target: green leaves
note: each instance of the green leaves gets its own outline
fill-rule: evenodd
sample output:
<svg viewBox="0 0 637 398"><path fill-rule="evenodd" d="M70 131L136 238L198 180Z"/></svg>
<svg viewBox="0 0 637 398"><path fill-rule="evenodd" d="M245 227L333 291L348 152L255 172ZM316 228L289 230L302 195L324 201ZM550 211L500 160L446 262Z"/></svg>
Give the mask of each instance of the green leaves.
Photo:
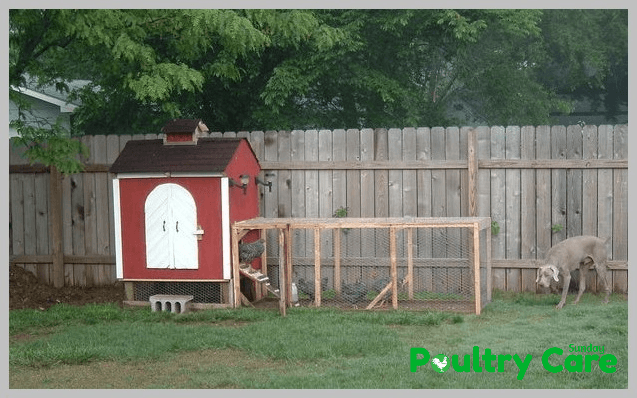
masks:
<svg viewBox="0 0 637 398"><path fill-rule="evenodd" d="M40 163L46 166L56 166L61 173L68 174L77 173L82 171L84 167L77 155L88 157L90 152L87 147L79 141L70 137L58 123L50 129L33 127L28 125L22 121L17 121L10 124L19 132L20 136L13 139L14 145L27 147L24 154L31 164Z"/></svg>

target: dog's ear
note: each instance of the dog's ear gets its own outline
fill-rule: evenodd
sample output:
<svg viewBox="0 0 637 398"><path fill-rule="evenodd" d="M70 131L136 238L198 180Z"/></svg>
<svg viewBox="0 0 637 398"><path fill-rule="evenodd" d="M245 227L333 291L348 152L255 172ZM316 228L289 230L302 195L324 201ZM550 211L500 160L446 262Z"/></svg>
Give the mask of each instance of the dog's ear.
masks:
<svg viewBox="0 0 637 398"><path fill-rule="evenodd" d="M542 271L544 268L544 266L540 266L542 267L538 267L537 272L536 282L537 284L540 280L541 275Z"/></svg>
<svg viewBox="0 0 637 398"><path fill-rule="evenodd" d="M557 282L559 282L558 275L559 275L559 271L555 266L551 265L549 265L549 267L553 272L553 279Z"/></svg>

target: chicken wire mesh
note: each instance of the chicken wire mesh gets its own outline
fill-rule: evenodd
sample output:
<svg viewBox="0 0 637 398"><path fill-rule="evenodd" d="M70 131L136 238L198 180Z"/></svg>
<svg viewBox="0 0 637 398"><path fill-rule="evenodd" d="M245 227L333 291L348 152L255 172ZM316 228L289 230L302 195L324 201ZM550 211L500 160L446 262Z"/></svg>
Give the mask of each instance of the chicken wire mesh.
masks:
<svg viewBox="0 0 637 398"><path fill-rule="evenodd" d="M287 280L293 284L290 289L292 305L305 306L331 306L350 309L393 308L392 268L396 274L396 300L398 308L413 309L432 309L465 312L476 312L476 301L479 297L481 309L490 301L490 266L487 256L487 240L490 236L487 229L481 229L478 236L479 256L474 255L474 229L470 227L446 227L418 226L402 227L381 226L370 228L321 228L316 230L291 227L289 240L291 261L291 273ZM280 251L282 234L270 229L267 233L267 275L272 285L279 289L279 266L283 263ZM474 262L477 257L479 264L479 282L475 279ZM317 293L315 280L320 280Z"/></svg>
<svg viewBox="0 0 637 398"><path fill-rule="evenodd" d="M151 296L159 294L174 295L193 295L192 303L213 304L218 304L223 303L223 283L217 282L181 282L139 281L133 282L133 301L140 301L147 302Z"/></svg>

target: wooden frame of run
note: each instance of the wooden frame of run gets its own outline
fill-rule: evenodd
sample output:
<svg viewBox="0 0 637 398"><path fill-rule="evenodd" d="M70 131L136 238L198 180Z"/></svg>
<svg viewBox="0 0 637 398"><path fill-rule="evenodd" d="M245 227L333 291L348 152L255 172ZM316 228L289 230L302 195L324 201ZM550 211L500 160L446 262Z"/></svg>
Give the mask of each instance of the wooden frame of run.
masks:
<svg viewBox="0 0 637 398"><path fill-rule="evenodd" d="M334 257L334 281L336 291L340 289L340 230L350 228L389 228L390 282L366 308L371 309L391 289L391 302L394 309L398 309L398 289L396 239L396 231L407 230L407 286L409 298L413 298L413 254L412 250L413 228L463 228L471 230L473 250L472 262L474 279L475 313L479 315L482 307L480 271L480 231L486 230L485 254L487 302L491 300L491 218L485 217L406 218L257 218L235 222L232 226L231 239L233 291L233 303L235 308L241 306L242 294L240 290L239 251L239 242L251 230L260 230L263 237L266 230L279 230L279 253L285 253L279 256L279 286L285 287L280 290L279 305L280 313L285 316L286 308L292 305L291 300L292 268L291 229L314 230L314 254L315 286L320 286L321 276L321 261L320 230L334 229L335 252ZM318 307L321 302L321 292L319 288L315 295L315 301ZM267 264L264 250L262 264Z"/></svg>

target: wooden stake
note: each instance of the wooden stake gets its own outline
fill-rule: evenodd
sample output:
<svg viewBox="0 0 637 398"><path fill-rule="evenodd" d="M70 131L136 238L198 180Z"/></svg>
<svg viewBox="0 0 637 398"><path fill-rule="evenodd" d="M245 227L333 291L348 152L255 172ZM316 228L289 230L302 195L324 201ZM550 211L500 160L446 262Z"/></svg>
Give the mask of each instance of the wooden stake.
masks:
<svg viewBox="0 0 637 398"><path fill-rule="evenodd" d="M408 294L409 300L413 300L413 228L408 228L407 231L407 276L406 280L408 284Z"/></svg>
<svg viewBox="0 0 637 398"><path fill-rule="evenodd" d="M341 230L342 229L338 228L333 229L334 237L333 235L334 241L334 284L336 295L340 297L341 289Z"/></svg>
<svg viewBox="0 0 637 398"><path fill-rule="evenodd" d="M390 275L392 286L392 305L394 309L398 309L397 280L397 258L396 235L396 228L391 226L390 231Z"/></svg>
<svg viewBox="0 0 637 398"><path fill-rule="evenodd" d="M286 270L285 239L285 234L283 229L279 229L279 292L280 296L279 305L279 309L281 316L286 316L286 275L285 268Z"/></svg>
<svg viewBox="0 0 637 398"><path fill-rule="evenodd" d="M241 231L233 229L231 235L231 241L232 249L231 247L232 262L231 260L232 267L233 289L234 293L233 298L234 298L233 303L234 308L239 308L241 305L241 297L242 295L240 289L240 276L239 267L240 263L239 254L239 243L240 235Z"/></svg>
<svg viewBox="0 0 637 398"><path fill-rule="evenodd" d="M473 231L474 253L474 278L475 282L474 289L476 315L480 315L481 309L481 301L480 278L480 249L479 234L480 230L478 224L475 224Z"/></svg>
<svg viewBox="0 0 637 398"><path fill-rule="evenodd" d="M314 258L315 280L315 305L320 308L321 302L322 289L321 284L321 254L320 247L321 249L320 239L320 229L315 227L314 232Z"/></svg>

